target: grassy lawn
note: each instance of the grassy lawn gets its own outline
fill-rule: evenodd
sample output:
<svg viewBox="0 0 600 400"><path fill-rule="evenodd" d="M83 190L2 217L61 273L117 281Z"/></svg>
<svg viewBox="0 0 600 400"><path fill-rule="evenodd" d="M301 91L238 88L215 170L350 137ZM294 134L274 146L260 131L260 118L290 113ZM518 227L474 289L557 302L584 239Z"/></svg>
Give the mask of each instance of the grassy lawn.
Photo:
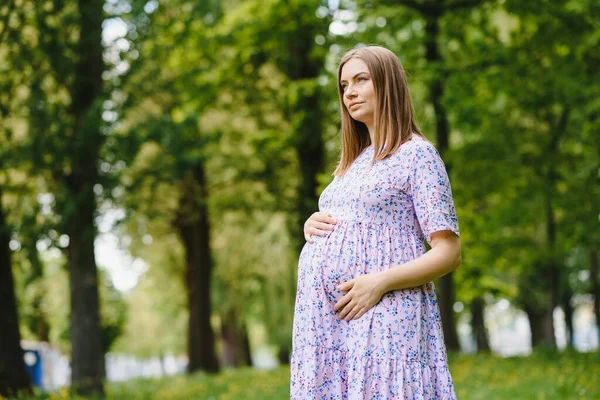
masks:
<svg viewBox="0 0 600 400"><path fill-rule="evenodd" d="M589 399L600 399L600 352L582 354L572 353L552 354L548 353L537 353L530 357L502 358L486 355L475 356L465 355L452 355L451 360L451 368L458 398L462 400L484 400ZM138 380L120 384L110 384L107 389L107 399L123 400L144 399L179 399L226 400L230 399L249 400L256 399L264 400L289 398L289 368L281 368L270 372L247 369L225 371L215 377L201 374L188 377L184 376L155 380ZM64 392L35 397L39 399L69 399L68 393Z"/></svg>
<svg viewBox="0 0 600 400"><path fill-rule="evenodd" d="M571 399L600 399L600 352L581 354L573 353L551 354L538 353L530 357L501 358L490 356L475 356L457 355L452 358L450 367L455 383L456 394L459 399L475 400L486 399L527 400L550 399L554 400Z"/></svg>

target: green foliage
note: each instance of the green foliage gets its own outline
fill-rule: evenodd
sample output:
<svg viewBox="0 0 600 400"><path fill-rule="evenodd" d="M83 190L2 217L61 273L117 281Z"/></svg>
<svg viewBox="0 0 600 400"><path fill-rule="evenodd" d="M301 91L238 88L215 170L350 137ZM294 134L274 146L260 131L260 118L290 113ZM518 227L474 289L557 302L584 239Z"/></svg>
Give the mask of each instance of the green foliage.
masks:
<svg viewBox="0 0 600 400"><path fill-rule="evenodd" d="M146 295L156 300L146 303L148 325L139 317L132 332L158 327L165 318L182 334L183 297L164 299L157 281L169 285L171 293L180 293L181 250L169 227L177 206L177 182L194 163L206 161L215 266L214 310L217 315L235 307L243 316L267 324L275 342L283 340L290 323L280 324L292 311L282 300L291 294L290 276L277 280L270 275L285 277L295 262L286 228L274 220L293 213L299 183L298 164L293 148L297 132L306 121L316 118L302 100L319 92L328 165L320 175L320 188L327 184L337 157L337 101L335 93L335 63L341 52L356 43L382 43L398 53L408 72L416 111L426 135L433 139L434 119L427 88L432 79L445 78L446 86L444 98L452 129L451 151L446 153L461 224L464 263L456 275L458 299L466 303L485 294L547 306L550 287L540 275L549 261L563 266L578 242L597 243L593 202L584 187L597 191L598 147L594 130L598 125L593 50L598 41L586 2L557 2L551 7L513 2L485 2L472 9L448 9L440 21L440 46L445 63L433 66L424 61L425 19L415 8L390 2L340 2L339 11L349 11L342 23L357 23L357 30L345 36L326 31L337 11L321 7L320 1L260 2L249 0L201 5L182 1L165 2L149 16L151 23L132 26L145 34L142 40L130 40L140 54L121 88L128 95L122 106L121 124L108 148L129 164L122 180L129 217L122 234L132 239L130 250L149 264L149 269L129 300L137 302ZM555 214L558 235L550 253L544 237L545 214L539 210L549 189L552 194L551 207ZM551 135L568 105L568 122L555 151L549 149ZM579 261L576 268L565 270L565 282L578 292L589 290L572 277L586 265ZM120 348L140 351L130 339ZM152 235L152 245L142 244L143 234ZM121 17L135 22L135 11ZM568 24L572 19L582 19L582 24ZM294 56L301 53L311 54L305 59Z"/></svg>
<svg viewBox="0 0 600 400"><path fill-rule="evenodd" d="M446 1L444 10L429 2L293 0L159 1L156 9L138 0L106 2L106 14L125 23L127 30L119 45L106 50L105 96L94 107L107 113L105 119L85 119L91 128L102 130L96 193L101 210L120 208L127 214L112 231L121 238L123 248L148 265L137 287L123 296L101 284L106 343L114 342L114 350L146 356L185 350L187 309L182 245L174 227L183 178L196 165L205 166L211 229L214 327L218 329L220 316L235 308L242 320L267 327L269 345L289 342L298 244L297 217L303 182L301 152L303 140L322 140L325 162L316 168L319 193L330 181L339 151L339 113L335 78L337 60L346 49L361 43L383 44L398 54L408 73L416 113L426 136L435 142L435 117L428 90L430 82L444 80L443 100L451 128L450 150L446 154L462 233L463 263L455 275L457 299L467 304L475 298L507 298L519 304L547 308L554 285L546 272L551 265L559 270L561 293L589 293L591 281L579 278L589 268L586 251L600 247L598 199L600 195L600 99L598 7L590 1ZM66 350L68 342L68 288L60 238L66 214L77 207L67 187L73 159L88 144L74 139L74 122L69 113L73 92L76 32L69 28L77 17L75 2L19 0L0 6L0 176L10 226L21 248L14 252L23 336L34 339L41 314L49 319L51 341ZM440 14L439 46L444 62L428 63L425 56L427 19L422 8ZM457 378L466 397L476 398L492 390L467 385L467 378ZM483 372L490 359L463 359L456 364ZM494 376L480 376L507 397L515 393L494 386ZM44 207L38 195L55 193ZM333 23L348 30L345 35L331 28ZM36 263L36 244L43 246Z"/></svg>

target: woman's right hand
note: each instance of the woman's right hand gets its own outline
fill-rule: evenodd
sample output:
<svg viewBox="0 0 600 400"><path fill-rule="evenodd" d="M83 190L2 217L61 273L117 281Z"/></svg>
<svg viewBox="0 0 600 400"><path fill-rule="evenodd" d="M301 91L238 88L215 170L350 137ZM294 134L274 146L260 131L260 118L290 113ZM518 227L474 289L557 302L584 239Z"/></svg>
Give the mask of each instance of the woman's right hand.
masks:
<svg viewBox="0 0 600 400"><path fill-rule="evenodd" d="M304 225L304 234L306 241L310 243L314 243L314 240L312 238L313 235L322 236L327 236L329 232L334 231L334 226L337 222L330 213L319 212L315 212L307 220Z"/></svg>

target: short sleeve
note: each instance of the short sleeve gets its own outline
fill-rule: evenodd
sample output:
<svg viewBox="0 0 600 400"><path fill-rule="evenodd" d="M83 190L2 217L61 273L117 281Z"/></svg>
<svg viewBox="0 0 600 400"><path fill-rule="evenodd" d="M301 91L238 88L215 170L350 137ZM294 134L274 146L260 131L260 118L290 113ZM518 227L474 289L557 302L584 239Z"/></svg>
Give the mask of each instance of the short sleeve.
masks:
<svg viewBox="0 0 600 400"><path fill-rule="evenodd" d="M458 219L456 213L449 178L444 164L438 151L428 142L424 141L416 145L410 179L410 187L412 194L413 204L418 221L425 239L430 243L432 233L443 230L449 230L459 235Z"/></svg>

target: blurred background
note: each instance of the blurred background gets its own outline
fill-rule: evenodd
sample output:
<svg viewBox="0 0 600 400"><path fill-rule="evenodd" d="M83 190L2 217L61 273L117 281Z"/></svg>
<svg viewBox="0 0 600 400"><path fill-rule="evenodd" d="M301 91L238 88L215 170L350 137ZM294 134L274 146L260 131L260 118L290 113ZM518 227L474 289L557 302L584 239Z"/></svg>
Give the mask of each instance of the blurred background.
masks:
<svg viewBox="0 0 600 400"><path fill-rule="evenodd" d="M463 259L460 269L436 283L457 394L462 399L543 399L600 398L600 271L600 3L592 0L149 0L2 0L0 4L0 396L69 398L72 394L110 398L289 399L289 362L298 255L304 243L302 224L317 208L318 195L332 179L340 148L336 70L341 54L357 45L379 44L395 52L406 69L420 127L442 154L450 175L462 233Z"/></svg>

